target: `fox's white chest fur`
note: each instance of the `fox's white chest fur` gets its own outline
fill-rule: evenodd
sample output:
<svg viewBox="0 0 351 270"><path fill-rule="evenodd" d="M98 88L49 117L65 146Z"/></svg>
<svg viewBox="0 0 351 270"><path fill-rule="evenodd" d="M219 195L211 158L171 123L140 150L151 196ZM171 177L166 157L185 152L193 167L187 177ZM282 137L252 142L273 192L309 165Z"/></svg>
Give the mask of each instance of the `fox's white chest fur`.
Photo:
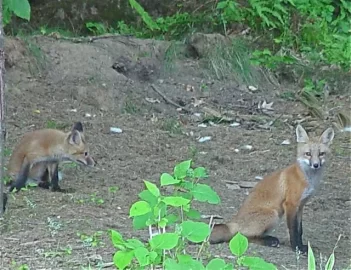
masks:
<svg viewBox="0 0 351 270"><path fill-rule="evenodd" d="M323 175L323 167L321 167L317 169L312 169L310 166L303 162L299 162L299 165L301 169L304 174L305 178L308 183L308 185L305 189L302 195L301 200L301 201L304 200L309 197L313 196L318 189Z"/></svg>

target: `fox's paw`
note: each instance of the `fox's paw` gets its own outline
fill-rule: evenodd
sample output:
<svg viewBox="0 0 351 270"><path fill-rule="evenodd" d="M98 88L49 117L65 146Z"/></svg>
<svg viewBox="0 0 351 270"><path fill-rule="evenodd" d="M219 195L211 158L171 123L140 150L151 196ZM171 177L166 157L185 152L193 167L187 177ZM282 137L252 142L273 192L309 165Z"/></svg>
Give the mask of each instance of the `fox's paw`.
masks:
<svg viewBox="0 0 351 270"><path fill-rule="evenodd" d="M50 183L46 182L39 182L38 185L39 187L45 189L49 189L50 187Z"/></svg>
<svg viewBox="0 0 351 270"><path fill-rule="evenodd" d="M267 246L274 247L278 247L280 246L280 242L278 238L271 236L265 236L263 237L264 245Z"/></svg>
<svg viewBox="0 0 351 270"><path fill-rule="evenodd" d="M13 184L13 185L10 186L9 191L10 193L13 192L14 189L16 189L15 193L19 192L21 190L22 186L17 186Z"/></svg>
<svg viewBox="0 0 351 270"><path fill-rule="evenodd" d="M302 245L298 247L298 249L300 253L300 254L305 255L307 255L308 251L308 246L306 245Z"/></svg>

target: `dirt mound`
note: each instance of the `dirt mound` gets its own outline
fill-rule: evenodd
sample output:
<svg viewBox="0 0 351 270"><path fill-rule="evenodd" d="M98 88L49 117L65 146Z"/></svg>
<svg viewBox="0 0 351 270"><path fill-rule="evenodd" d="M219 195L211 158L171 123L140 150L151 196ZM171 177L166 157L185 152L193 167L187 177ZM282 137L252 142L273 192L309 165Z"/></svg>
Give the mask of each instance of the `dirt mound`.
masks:
<svg viewBox="0 0 351 270"><path fill-rule="evenodd" d="M254 182L256 176L263 176L294 161L295 153L295 144L281 144L287 140L294 142L293 126L297 119L310 129L319 132L328 125L310 117L300 103L278 98L274 89L240 82L233 79L218 79L216 73L209 69L205 59L195 59L186 45L150 40L139 40L126 37L103 39L88 43L79 43L42 37L29 40L26 48L21 41L11 41L7 47L8 61L6 93L7 103L7 153L11 151L25 131L46 127L68 129L74 121L81 120L84 124L91 153L98 163L98 170L85 171L69 167L63 167L64 178L60 186L73 188L76 192L68 194L60 194L38 189L24 191L10 198L5 220L0 222L0 269L13 269L25 263L32 269L79 269L90 266L104 266L107 270L114 251L106 230L113 228L119 230L125 237L138 236L147 239L147 231L133 231L128 212L130 205L137 199L137 195L143 188L143 179L158 181L160 173L170 171L177 162L191 157L199 165L207 167L210 173L209 184L220 194L222 205L199 205L199 210L205 214L221 214L227 221L245 198L248 188L235 189L233 183L244 181ZM334 156L328 169L319 195L307 205L304 215L304 241L309 240L315 249L315 254L329 255L339 234L344 234L336 251L336 269L342 269L350 263L349 226L350 221L344 215L350 211L349 176L349 138L347 133L338 132L333 146ZM278 269L296 269L296 259L287 242L285 222L282 222L274 234L281 238L283 245L278 250L251 244L249 250L278 265ZM228 256L230 252L226 245L211 246L212 255ZM350 99L340 97L330 97L341 106L349 103ZM110 127L120 127L123 133L109 133ZM300 257L300 267L306 268L307 260ZM198 139L209 136L210 140L202 143Z"/></svg>

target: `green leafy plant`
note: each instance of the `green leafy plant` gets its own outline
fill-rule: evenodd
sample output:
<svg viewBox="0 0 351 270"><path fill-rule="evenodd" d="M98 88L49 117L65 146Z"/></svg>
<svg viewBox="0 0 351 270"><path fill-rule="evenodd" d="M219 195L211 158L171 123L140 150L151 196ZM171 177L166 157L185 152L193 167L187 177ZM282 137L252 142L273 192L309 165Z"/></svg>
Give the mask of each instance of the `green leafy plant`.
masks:
<svg viewBox="0 0 351 270"><path fill-rule="evenodd" d="M280 66L281 64L288 65L292 64L296 62L295 58L292 57L288 55L273 55L271 51L269 49L265 49L263 50L256 50L252 53L252 57L250 59L251 63L255 65L264 66L268 68L273 70Z"/></svg>
<svg viewBox="0 0 351 270"><path fill-rule="evenodd" d="M107 32L107 30L104 24L103 23L95 22L87 22L86 24L86 28L90 31L95 35L99 35L106 34Z"/></svg>
<svg viewBox="0 0 351 270"><path fill-rule="evenodd" d="M91 235L90 235L83 233L79 233L78 231L77 235L81 240L85 246L90 247L95 247L102 246L103 244L102 240L101 242L101 237L103 233L102 231L98 231L96 232L95 232Z"/></svg>
<svg viewBox="0 0 351 270"><path fill-rule="evenodd" d="M160 187L149 181L144 181L146 189L139 194L140 200L134 203L130 209L130 215L133 219L133 228L138 229L148 228L150 237L148 242L144 243L137 239L124 239L120 233L114 230L110 230L112 243L117 250L113 258L115 266L119 269L145 269L145 267L161 266L164 269L234 269L233 264L217 258L211 260L205 268L201 259L201 253L206 245L210 232L210 225L196 220L200 218L200 213L191 207L192 201L206 202L212 204L220 204L220 199L216 192L209 186L199 181L208 177L207 170L203 167L191 168L192 160L187 160L175 165L172 174L162 173L160 177ZM274 265L267 263L262 259L254 257L244 256L248 246L248 239L239 233L230 242L229 247L233 254L237 256L235 264L239 266L245 266L251 269L258 269L254 266L261 265L269 269L276 269ZM200 244L198 254L195 258L186 253L186 247L189 242ZM168 195L160 194L163 187L171 188L173 192Z"/></svg>
<svg viewBox="0 0 351 270"><path fill-rule="evenodd" d="M12 15L15 14L16 16L29 21L30 19L31 10L30 5L28 0L5 0L2 2L3 8L3 24L6 26L11 20Z"/></svg>

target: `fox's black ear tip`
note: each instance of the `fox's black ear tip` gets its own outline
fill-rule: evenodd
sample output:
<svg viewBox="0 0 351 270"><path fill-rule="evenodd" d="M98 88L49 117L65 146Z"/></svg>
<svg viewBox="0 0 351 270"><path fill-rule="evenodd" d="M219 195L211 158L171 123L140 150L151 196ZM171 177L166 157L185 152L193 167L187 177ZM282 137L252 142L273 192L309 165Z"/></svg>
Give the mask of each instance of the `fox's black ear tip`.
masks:
<svg viewBox="0 0 351 270"><path fill-rule="evenodd" d="M75 122L72 128L72 130L76 130L80 132L83 132L83 124L79 121L77 122Z"/></svg>

